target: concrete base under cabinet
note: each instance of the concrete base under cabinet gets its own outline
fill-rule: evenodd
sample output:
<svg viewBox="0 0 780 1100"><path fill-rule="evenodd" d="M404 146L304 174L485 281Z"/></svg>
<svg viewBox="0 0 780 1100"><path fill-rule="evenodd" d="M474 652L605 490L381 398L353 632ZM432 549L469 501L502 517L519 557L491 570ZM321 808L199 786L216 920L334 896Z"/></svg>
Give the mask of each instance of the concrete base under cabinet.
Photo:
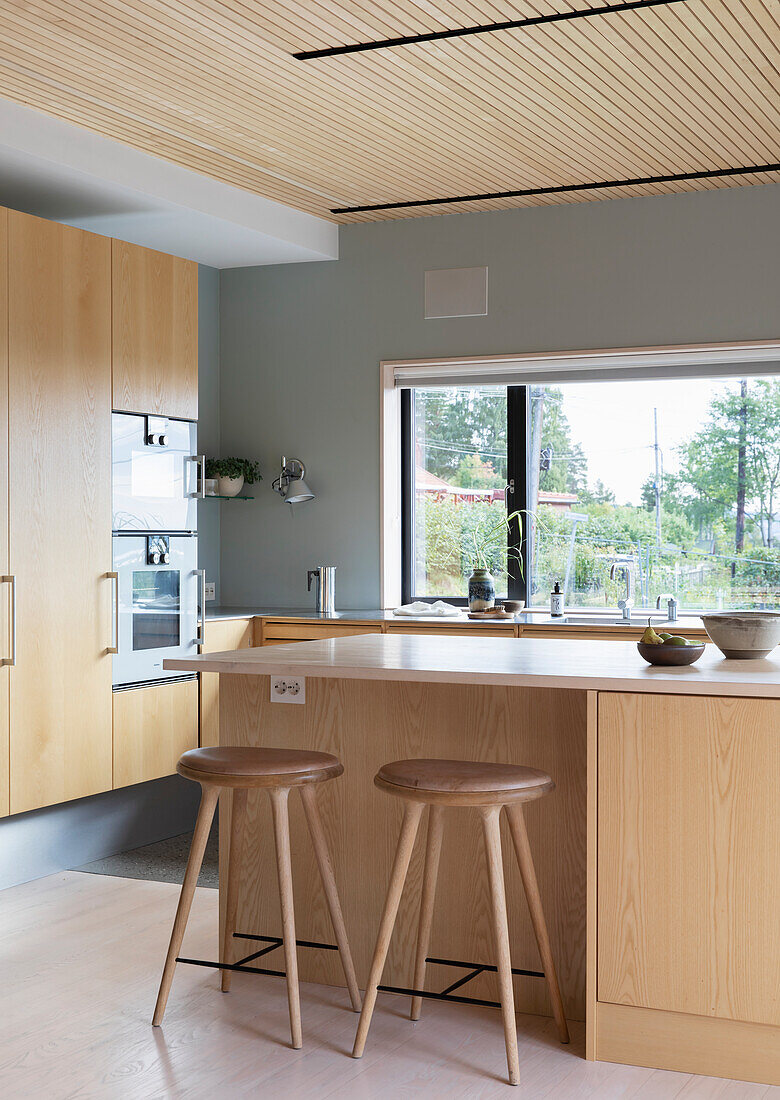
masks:
<svg viewBox="0 0 780 1100"><path fill-rule="evenodd" d="M200 792L198 786L176 775L13 816L0 820L0 889L45 876L120 852L180 834L192 828L195 819Z"/></svg>

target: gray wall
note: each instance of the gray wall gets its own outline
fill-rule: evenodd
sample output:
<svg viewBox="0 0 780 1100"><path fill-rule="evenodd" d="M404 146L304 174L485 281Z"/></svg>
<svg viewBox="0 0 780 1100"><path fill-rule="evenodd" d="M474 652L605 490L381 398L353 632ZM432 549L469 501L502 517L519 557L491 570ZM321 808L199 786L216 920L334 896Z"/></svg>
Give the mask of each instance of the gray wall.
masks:
<svg viewBox="0 0 780 1100"><path fill-rule="evenodd" d="M126 788L0 820L0 889L184 832L193 826L200 788L176 775L160 780ZM204 266L199 268L199 450L208 452L219 447L219 272ZM215 500L200 506L204 534L199 548L201 564L206 568L209 579L219 581L219 504Z"/></svg>
<svg viewBox="0 0 780 1100"><path fill-rule="evenodd" d="M458 215L349 226L342 229L338 262L222 271L221 282L221 426L223 450L257 456L268 476L253 502L222 507L222 602L306 607L305 569L321 563L338 566L337 605L346 608L377 606L379 598L379 360L780 337L780 186L769 185L661 197L575 204L477 215ZM489 313L487 317L423 320L424 269L480 265L489 266ZM305 461L318 499L293 510L269 491L282 452Z"/></svg>

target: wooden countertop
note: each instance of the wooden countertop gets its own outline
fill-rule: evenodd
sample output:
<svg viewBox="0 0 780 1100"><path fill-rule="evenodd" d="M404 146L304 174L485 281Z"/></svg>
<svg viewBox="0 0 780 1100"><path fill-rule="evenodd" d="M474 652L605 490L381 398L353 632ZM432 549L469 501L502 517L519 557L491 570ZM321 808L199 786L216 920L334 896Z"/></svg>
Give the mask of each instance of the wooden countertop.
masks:
<svg viewBox="0 0 780 1100"><path fill-rule="evenodd" d="M755 661L725 660L715 646L708 646L697 664L680 668L649 667L639 655L634 642L523 638L437 637L395 634L369 634L357 636L238 650L164 661L164 668L174 671L197 671L247 675L302 676L330 678L510 686L724 696L780 698L780 660L777 656Z"/></svg>

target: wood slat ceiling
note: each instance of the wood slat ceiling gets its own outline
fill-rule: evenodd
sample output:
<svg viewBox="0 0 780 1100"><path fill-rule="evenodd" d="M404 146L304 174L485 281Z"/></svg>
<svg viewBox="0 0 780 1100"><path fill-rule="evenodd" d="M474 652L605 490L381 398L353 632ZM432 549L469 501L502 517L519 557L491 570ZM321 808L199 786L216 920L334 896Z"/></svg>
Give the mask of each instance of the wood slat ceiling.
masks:
<svg viewBox="0 0 780 1100"><path fill-rule="evenodd" d="M308 61L291 58L296 51L597 6L604 0L455 0L322 0L4 0L0 9L0 95L223 181L341 223L780 182L780 173L736 177L359 214L330 214L337 207L640 177L780 162L780 0L701 0L491 34Z"/></svg>

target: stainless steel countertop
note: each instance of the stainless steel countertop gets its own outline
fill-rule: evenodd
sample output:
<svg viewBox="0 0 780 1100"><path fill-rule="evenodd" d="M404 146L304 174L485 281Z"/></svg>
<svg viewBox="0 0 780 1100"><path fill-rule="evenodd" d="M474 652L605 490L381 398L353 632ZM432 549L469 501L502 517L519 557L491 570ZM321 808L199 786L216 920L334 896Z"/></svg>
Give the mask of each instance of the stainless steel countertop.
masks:
<svg viewBox="0 0 780 1100"><path fill-rule="evenodd" d="M392 610L368 609L347 609L328 614L319 614L311 608L278 608L240 605L236 607L216 606L206 609L206 620L224 620L253 617L303 619L319 622L343 622L358 621L364 622L421 623L443 624L452 623L473 625L477 630L484 622L493 625L517 623L561 627L580 627L589 626L596 629L600 626L644 628L647 624L647 618L651 616L655 627L670 625L675 630L702 629L701 619L695 616L682 616L674 624L668 624L658 612L636 612L630 623L622 623L617 611L602 612L583 610L573 610L562 618L554 618L544 612L521 612L512 619L469 620L464 610L458 617L428 616L412 617L395 615Z"/></svg>

